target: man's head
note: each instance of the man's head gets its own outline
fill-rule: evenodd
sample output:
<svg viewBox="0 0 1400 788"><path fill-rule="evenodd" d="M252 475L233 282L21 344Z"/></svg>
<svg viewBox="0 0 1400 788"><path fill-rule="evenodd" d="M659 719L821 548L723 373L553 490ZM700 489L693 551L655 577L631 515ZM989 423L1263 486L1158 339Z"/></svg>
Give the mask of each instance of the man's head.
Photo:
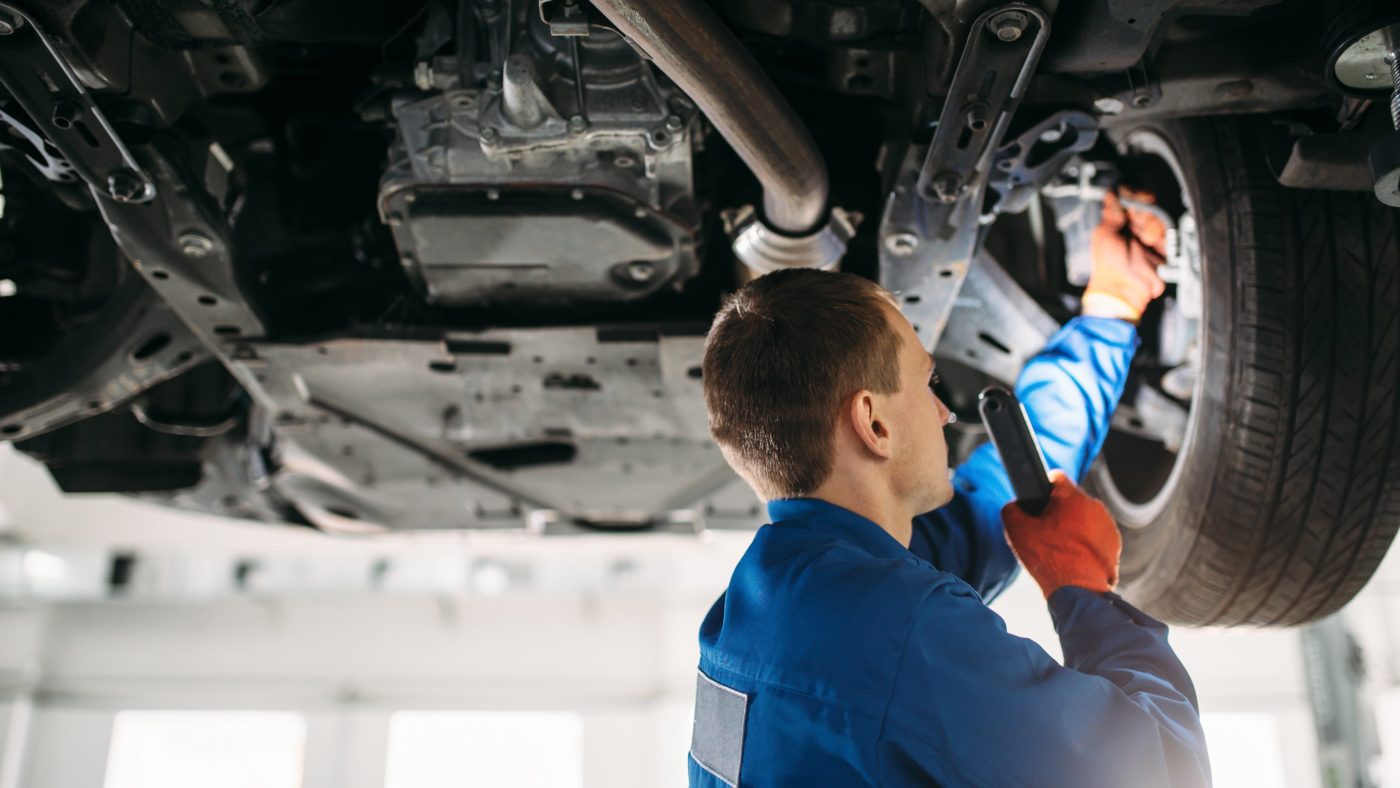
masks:
<svg viewBox="0 0 1400 788"><path fill-rule="evenodd" d="M887 291L867 279L851 274L793 268L759 277L732 295L717 315L706 341L702 378L712 434L732 467L765 499L809 496L833 480L880 489L921 513L946 503L952 493L948 478L946 445L942 432L948 414L929 387L934 363Z"/></svg>

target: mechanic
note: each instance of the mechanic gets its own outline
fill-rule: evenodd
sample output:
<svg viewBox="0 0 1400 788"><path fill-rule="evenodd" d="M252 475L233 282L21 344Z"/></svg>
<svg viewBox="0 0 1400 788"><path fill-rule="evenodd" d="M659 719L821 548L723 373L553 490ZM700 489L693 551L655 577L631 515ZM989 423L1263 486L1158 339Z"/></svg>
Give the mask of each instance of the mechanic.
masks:
<svg viewBox="0 0 1400 788"><path fill-rule="evenodd" d="M1193 683L1167 643L1167 628L1114 595L1121 538L1106 508L1076 487L1103 443L1137 343L1134 322L1164 287L1155 267L1162 262L1163 227L1142 210L1125 210L1111 192L1092 240L1094 267L1081 311L1025 367L1016 385L1055 477L1051 502L1038 518L1009 505L1014 493L993 447L984 444L950 476L943 430L950 414L932 391L934 363L886 290L858 276L798 269L769 274L742 287L721 309L707 338L702 377L712 433L731 465L767 503L771 524L761 527L700 630L701 656L689 773L691 786L986 785L1141 786L1210 784L1209 766ZM1044 593L1064 651L1063 667L1035 643L1007 634L1003 620L986 606L1015 577L1018 556Z"/></svg>

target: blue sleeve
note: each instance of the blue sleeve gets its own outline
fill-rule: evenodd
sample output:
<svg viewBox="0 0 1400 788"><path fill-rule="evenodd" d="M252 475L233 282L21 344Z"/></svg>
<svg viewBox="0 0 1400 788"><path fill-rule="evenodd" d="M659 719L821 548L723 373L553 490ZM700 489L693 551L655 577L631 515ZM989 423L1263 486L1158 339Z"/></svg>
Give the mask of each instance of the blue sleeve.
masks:
<svg viewBox="0 0 1400 788"><path fill-rule="evenodd" d="M1080 482L1105 441L1113 412L1125 387L1130 363L1138 343L1135 327L1122 320L1079 316L1063 326L1023 368L1015 391L1027 412L1049 466L1060 470ZM1012 581L1019 566L1004 539L1000 511L1015 497L996 449L988 442L977 448L954 473L954 498L947 506L915 518L909 550L942 570L959 576L990 602Z"/></svg>
<svg viewBox="0 0 1400 788"><path fill-rule="evenodd" d="M1194 689L1188 674L1167 643L1167 628L1114 596L1069 587L1056 592L1049 602L1066 658L1062 667L1034 642L1007 634L1003 621L962 584L949 583L930 591L904 645L878 745L881 784L1038 785L1111 786L1210 786L1210 767Z"/></svg>

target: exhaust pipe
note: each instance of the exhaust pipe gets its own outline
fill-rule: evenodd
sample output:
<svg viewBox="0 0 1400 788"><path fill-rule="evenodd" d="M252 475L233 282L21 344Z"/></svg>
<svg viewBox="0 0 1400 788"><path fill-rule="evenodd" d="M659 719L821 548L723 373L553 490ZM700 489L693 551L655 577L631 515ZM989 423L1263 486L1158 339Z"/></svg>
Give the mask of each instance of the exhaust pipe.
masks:
<svg viewBox="0 0 1400 788"><path fill-rule="evenodd" d="M816 267L835 268L849 237L837 238L850 223L843 213L838 230L826 223L829 186L825 163L811 136L757 62L703 0L592 0L594 6L694 101L758 179L764 190L764 218L739 228L734 241L736 254L758 274L761 268L790 267L796 259ZM762 259L780 237L784 260ZM835 259L830 258L835 240L840 242Z"/></svg>

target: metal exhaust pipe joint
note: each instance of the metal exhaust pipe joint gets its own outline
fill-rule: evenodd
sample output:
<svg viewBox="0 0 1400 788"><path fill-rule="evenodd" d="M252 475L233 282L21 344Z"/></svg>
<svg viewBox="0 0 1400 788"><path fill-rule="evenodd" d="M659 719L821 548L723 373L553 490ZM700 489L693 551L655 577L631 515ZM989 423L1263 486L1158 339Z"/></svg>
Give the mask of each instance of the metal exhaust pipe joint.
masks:
<svg viewBox="0 0 1400 788"><path fill-rule="evenodd" d="M592 0L594 6L669 78L691 97L757 178L764 190L763 218L752 217L734 226L734 253L757 274L791 266L834 268L844 251L852 230L850 217L836 209L828 222L829 183L825 163L812 137L757 62L711 9L701 0Z"/></svg>

